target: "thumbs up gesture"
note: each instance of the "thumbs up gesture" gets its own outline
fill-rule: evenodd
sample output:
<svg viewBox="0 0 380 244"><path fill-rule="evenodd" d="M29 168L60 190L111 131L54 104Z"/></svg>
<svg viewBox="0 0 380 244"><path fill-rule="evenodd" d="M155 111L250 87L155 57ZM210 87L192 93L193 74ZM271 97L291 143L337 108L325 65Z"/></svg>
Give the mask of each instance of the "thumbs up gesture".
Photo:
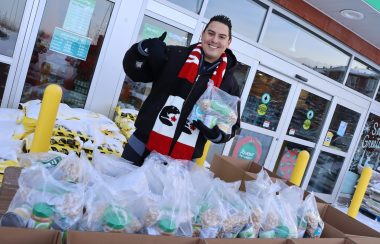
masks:
<svg viewBox="0 0 380 244"><path fill-rule="evenodd" d="M164 41L165 38L168 32L164 32L160 37L156 38L151 38L144 40L141 44L143 49L148 55L147 61L154 74L157 74L160 70L162 66L167 60L168 59L167 54L166 45Z"/></svg>

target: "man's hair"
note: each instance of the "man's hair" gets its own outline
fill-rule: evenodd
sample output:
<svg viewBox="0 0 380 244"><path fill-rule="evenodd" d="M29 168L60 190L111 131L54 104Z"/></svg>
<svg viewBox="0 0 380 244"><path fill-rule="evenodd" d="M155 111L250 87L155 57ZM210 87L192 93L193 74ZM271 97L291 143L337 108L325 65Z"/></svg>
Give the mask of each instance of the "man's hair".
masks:
<svg viewBox="0 0 380 244"><path fill-rule="evenodd" d="M213 16L207 24L204 30L205 31L211 22L216 21L226 25L228 27L229 31L229 39L231 39L232 33L231 35L232 25L230 18L224 15L216 15L214 16Z"/></svg>

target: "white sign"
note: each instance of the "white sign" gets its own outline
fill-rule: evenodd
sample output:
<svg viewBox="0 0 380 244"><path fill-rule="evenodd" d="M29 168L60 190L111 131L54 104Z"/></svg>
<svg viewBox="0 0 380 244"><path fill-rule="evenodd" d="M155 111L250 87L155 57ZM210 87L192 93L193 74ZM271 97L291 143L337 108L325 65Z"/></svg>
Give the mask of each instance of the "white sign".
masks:
<svg viewBox="0 0 380 244"><path fill-rule="evenodd" d="M96 4L96 0L70 0L69 6L66 14L63 26L64 29L84 36L87 36L90 23Z"/></svg>

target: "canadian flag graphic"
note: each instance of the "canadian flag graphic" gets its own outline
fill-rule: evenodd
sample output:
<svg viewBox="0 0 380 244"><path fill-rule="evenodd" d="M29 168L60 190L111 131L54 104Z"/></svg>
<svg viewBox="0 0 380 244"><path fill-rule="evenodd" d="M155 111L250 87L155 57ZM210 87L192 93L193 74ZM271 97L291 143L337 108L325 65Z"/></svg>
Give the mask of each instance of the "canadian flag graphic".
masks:
<svg viewBox="0 0 380 244"><path fill-rule="evenodd" d="M152 151L154 150L164 155L168 155L172 141L178 122L178 121L184 100L183 98L176 96L169 96L157 119L151 132L146 146L148 150Z"/></svg>
<svg viewBox="0 0 380 244"><path fill-rule="evenodd" d="M194 150L195 145L199 134L199 130L193 126L189 120L187 120L186 124L177 142L174 147L170 156L177 159L188 159L186 160L192 159L192 157Z"/></svg>

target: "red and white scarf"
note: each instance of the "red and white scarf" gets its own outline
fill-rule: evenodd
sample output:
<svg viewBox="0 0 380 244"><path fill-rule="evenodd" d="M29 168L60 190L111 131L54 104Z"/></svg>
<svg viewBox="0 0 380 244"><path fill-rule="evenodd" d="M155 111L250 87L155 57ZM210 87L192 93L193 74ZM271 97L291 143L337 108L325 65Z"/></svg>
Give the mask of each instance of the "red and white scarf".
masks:
<svg viewBox="0 0 380 244"><path fill-rule="evenodd" d="M146 145L147 149L151 151L156 151L162 154L170 156L177 159L182 159L191 160L193 155L196 142L199 135L199 130L194 127L189 121L184 125L184 129L180 136L175 144L171 153L169 154L170 149L183 105L184 99L178 96L169 96L165 104L156 120ZM198 44L191 52L179 73L178 77L187 80L193 84L195 83L199 68L199 64L202 57L202 50L201 43ZM211 78L213 81L215 86L220 87L227 65L227 56L224 52L221 56L221 62L216 68Z"/></svg>
<svg viewBox="0 0 380 244"><path fill-rule="evenodd" d="M178 77L181 78L185 79L192 83L194 83L197 75L198 74L199 64L202 57L202 44L198 43L194 49L192 50L187 59L184 65L180 71ZM227 56L224 52L221 56L221 62L216 68L211 78L211 80L213 80L215 86L219 87L222 81L227 65Z"/></svg>

